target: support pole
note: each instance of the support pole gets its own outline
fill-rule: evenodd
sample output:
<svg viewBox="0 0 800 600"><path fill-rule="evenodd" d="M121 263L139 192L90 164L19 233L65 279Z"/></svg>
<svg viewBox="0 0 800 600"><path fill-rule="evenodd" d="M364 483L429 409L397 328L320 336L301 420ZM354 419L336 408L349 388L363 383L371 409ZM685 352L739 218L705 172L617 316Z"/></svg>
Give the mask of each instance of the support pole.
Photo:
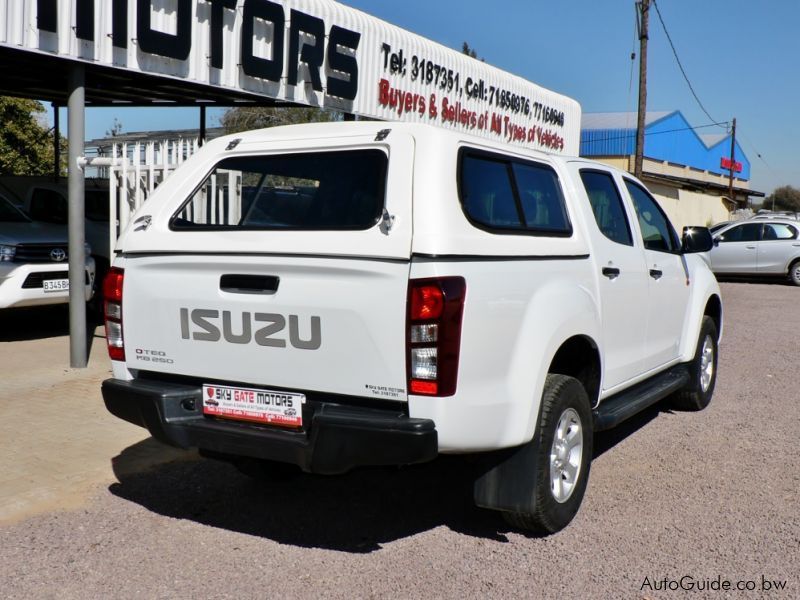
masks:
<svg viewBox="0 0 800 600"><path fill-rule="evenodd" d="M61 157L60 134L60 107L54 103L52 104L54 119L54 129L53 127L54 135L54 153L53 176L54 183L58 183L60 179L60 163Z"/></svg>
<svg viewBox="0 0 800 600"><path fill-rule="evenodd" d="M733 118L732 125L732 130L730 154L729 188L729 197L734 207L738 206L737 205L734 195L734 183L735 161L735 149L736 127L736 118Z"/></svg>
<svg viewBox="0 0 800 600"><path fill-rule="evenodd" d="M86 310L84 273L85 255L85 223L84 174L78 163L84 152L85 122L85 81L84 65L76 64L71 67L69 78L68 123L69 164L68 169L68 241L69 269L70 361L71 368L84 368L87 364L87 343Z"/></svg>
<svg viewBox="0 0 800 600"><path fill-rule="evenodd" d="M202 104L200 107L200 125L199 132L198 147L202 147L205 141L206 135L206 107Z"/></svg>
<svg viewBox="0 0 800 600"><path fill-rule="evenodd" d="M649 16L650 0L640 0L641 20L641 25L639 33L640 43L639 93L638 106L637 131L634 166L634 175L641 180L643 171L644 133L646 118L647 90L647 47L649 35Z"/></svg>

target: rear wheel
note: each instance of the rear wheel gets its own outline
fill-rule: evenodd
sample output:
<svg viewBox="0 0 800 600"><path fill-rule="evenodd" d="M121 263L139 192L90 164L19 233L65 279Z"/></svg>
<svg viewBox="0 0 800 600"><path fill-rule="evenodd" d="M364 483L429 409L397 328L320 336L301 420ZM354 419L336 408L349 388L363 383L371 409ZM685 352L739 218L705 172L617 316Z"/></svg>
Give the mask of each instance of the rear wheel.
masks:
<svg viewBox="0 0 800 600"><path fill-rule="evenodd" d="M504 512L503 516L508 523L516 527L542 533L554 533L566 527L577 513L587 485L592 455L592 425L589 401L586 393L580 382L574 378L551 373L547 378L543 395L537 431L539 442L535 463L536 473L527 475L537 477L530 512Z"/></svg>
<svg viewBox="0 0 800 600"><path fill-rule="evenodd" d="M795 286L800 286L800 260L796 260L789 268L789 278L792 284L797 285Z"/></svg>
<svg viewBox="0 0 800 600"><path fill-rule="evenodd" d="M87 304L87 309L90 316L94 318L97 322L102 323L104 319L103 310L103 281L109 269L109 263L105 258L97 256L93 256L95 263L95 276L92 288L92 297Z"/></svg>
<svg viewBox="0 0 800 600"><path fill-rule="evenodd" d="M717 370L718 336L716 324L709 316L704 316L702 322L695 355L689 366L690 370L690 382L684 389L676 393L672 399L672 403L677 409L692 411L699 411L707 407L711 400L715 386Z"/></svg>

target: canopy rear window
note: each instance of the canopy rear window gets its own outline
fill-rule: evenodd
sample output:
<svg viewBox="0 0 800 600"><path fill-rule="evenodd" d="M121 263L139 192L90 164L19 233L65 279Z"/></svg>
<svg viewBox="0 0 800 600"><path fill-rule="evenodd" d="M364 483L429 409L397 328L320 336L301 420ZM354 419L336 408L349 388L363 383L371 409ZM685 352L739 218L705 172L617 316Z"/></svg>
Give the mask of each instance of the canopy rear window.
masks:
<svg viewBox="0 0 800 600"><path fill-rule="evenodd" d="M220 229L263 230L365 230L376 224L383 210L388 159L384 152L374 149L231 157L220 161L173 217L171 225L175 230Z"/></svg>

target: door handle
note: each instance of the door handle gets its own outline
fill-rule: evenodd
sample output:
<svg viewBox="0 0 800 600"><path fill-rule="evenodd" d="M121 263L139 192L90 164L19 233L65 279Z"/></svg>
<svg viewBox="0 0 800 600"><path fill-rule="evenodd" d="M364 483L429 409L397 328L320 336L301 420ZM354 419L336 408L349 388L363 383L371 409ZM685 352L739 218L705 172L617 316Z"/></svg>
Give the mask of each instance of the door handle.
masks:
<svg viewBox="0 0 800 600"><path fill-rule="evenodd" d="M756 249L756 246L746 246L746 249Z"/></svg>
<svg viewBox="0 0 800 600"><path fill-rule="evenodd" d="M652 278L656 280L660 279L664 273L660 270L656 269L651 269L650 268L649 273Z"/></svg>
<svg viewBox="0 0 800 600"><path fill-rule="evenodd" d="M227 274L220 277L220 290L229 293L252 294L273 294L277 291L280 279L276 276L247 275L233 274Z"/></svg>
<svg viewBox="0 0 800 600"><path fill-rule="evenodd" d="M620 269L612 267L603 267L602 274L612 280L620 275Z"/></svg>

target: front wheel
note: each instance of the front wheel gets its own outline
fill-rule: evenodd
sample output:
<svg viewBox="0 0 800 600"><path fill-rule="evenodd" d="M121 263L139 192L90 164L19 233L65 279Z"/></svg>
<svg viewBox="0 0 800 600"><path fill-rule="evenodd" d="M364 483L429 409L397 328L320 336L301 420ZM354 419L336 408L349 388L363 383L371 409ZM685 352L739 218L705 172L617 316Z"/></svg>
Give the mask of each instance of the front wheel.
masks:
<svg viewBox="0 0 800 600"><path fill-rule="evenodd" d="M690 411L699 411L707 407L711 400L715 386L717 372L718 336L716 324L709 316L704 316L702 322L695 355L689 366L690 372L690 381L684 389L676 393L672 399L672 404L678 409Z"/></svg>
<svg viewBox="0 0 800 600"><path fill-rule="evenodd" d="M587 485L592 455L592 443L593 439L591 413L588 397L581 383L575 378L557 374L547 375L541 406L537 431L539 443L535 461L536 479L531 512L504 512L503 516L509 524L519 528L544 533L555 533L568 525L577 513Z"/></svg>

